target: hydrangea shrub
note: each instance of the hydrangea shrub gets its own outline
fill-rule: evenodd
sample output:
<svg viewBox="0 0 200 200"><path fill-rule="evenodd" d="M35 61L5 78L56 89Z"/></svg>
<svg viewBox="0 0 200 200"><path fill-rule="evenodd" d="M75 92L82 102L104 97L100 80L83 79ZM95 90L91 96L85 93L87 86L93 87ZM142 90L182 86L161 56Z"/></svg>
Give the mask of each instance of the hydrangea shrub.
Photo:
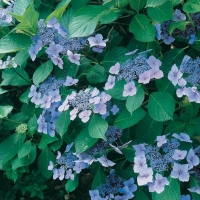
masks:
<svg viewBox="0 0 200 200"><path fill-rule="evenodd" d="M200 200L200 80L200 0L194 0L95 0L22 0L2 0L0 4L0 74L0 168L1 176L0 199L57 199L126 200L130 199L139 200Z"/></svg>

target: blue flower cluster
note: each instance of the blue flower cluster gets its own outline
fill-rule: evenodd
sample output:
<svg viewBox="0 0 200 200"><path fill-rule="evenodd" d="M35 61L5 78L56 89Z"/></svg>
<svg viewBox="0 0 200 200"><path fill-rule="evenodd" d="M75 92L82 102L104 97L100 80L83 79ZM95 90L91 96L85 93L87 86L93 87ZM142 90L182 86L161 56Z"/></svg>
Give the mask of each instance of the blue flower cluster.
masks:
<svg viewBox="0 0 200 200"><path fill-rule="evenodd" d="M59 67L59 68L63 69L63 61L61 57L61 55L66 56L64 55L68 55L69 60L74 63L79 65L80 54L75 53L82 49L88 44L87 38L68 38L69 35L67 30L63 27L57 22L56 18L53 18L46 23L48 24L45 24L45 22L42 18L38 23L38 28L37 35L36 35L32 38L33 44L30 48L29 51L30 56L33 61L36 59L36 56L43 46L48 46L46 52L51 59L53 63Z"/></svg>
<svg viewBox="0 0 200 200"><path fill-rule="evenodd" d="M81 171L89 166L88 164L81 161L79 161L78 156L77 158L76 153L73 153L72 148L72 147L74 143L70 143L72 144L67 145L66 149L63 155L58 151L58 154L56 158L56 166L51 160L47 170L53 170L53 179L55 179L59 178L59 180L68 179L74 180L74 173L79 174ZM59 168L56 168L57 165L59 165Z"/></svg>
<svg viewBox="0 0 200 200"><path fill-rule="evenodd" d="M61 101L61 97L59 93L59 91L60 87L64 85L66 83L66 79L62 78L57 80L55 76L49 76L43 83L39 85L39 88L36 87L38 86L32 85L28 96L30 99L31 97L31 102L35 104L41 106L39 107L47 109L50 108L52 103Z"/></svg>
<svg viewBox="0 0 200 200"><path fill-rule="evenodd" d="M91 200L126 200L131 199L134 197L133 192L137 191L137 187L134 183L134 179L132 178L128 179L130 180L125 180L120 177L116 176L114 170L111 170L110 173L107 177L104 184L102 184L99 186L94 190L90 190L89 193L91 197Z"/></svg>
<svg viewBox="0 0 200 200"><path fill-rule="evenodd" d="M172 43L175 39L169 34L169 29L170 25L174 22L181 21L185 21L186 19L186 15L182 13L181 12L180 10L176 9L173 16L173 20L170 20L165 22L160 25L157 24L156 26L157 34L157 38L158 40L162 39L164 43L168 45ZM195 14L190 14L191 19L193 22L195 26L195 27L190 23L187 24L185 29L184 31L177 29L176 28L173 32L173 36L177 36L189 40L189 44L193 44L196 40L197 39L196 35L197 33L200 29L200 24L199 20L200 16L200 13L193 13Z"/></svg>
<svg viewBox="0 0 200 200"><path fill-rule="evenodd" d="M61 104L61 102L55 102L57 103L52 103L50 108L46 109L44 109L42 113L39 117L37 121L38 125L38 127L37 131L40 133L48 134L52 137L56 136L55 135L55 126L57 118L60 116L61 112L58 111L58 108Z"/></svg>
<svg viewBox="0 0 200 200"><path fill-rule="evenodd" d="M92 112L94 113L98 113L102 115L106 114L107 110L106 109L106 104L111 98L112 97L104 92L100 92L97 88L91 89L93 88L88 88L84 90L81 90L77 93L73 91L72 94L67 96L67 97L59 109L61 111L68 110L69 108L73 109L70 111L70 119L73 120L78 116L81 120L82 122L86 123L89 119Z"/></svg>

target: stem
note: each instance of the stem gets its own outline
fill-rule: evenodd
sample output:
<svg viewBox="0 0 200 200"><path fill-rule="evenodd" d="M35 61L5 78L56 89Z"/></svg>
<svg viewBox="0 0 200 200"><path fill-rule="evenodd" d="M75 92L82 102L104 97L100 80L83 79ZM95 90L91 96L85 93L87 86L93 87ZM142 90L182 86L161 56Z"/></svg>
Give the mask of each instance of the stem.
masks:
<svg viewBox="0 0 200 200"><path fill-rule="evenodd" d="M112 27L108 33L107 38L109 38L111 33L114 28L114 26L112 26Z"/></svg>
<svg viewBox="0 0 200 200"><path fill-rule="evenodd" d="M5 120L18 124L22 124L22 122L20 122L7 118L2 118Z"/></svg>
<svg viewBox="0 0 200 200"><path fill-rule="evenodd" d="M194 27L195 27L194 23L191 17L187 12L186 15L189 21L192 25Z"/></svg>

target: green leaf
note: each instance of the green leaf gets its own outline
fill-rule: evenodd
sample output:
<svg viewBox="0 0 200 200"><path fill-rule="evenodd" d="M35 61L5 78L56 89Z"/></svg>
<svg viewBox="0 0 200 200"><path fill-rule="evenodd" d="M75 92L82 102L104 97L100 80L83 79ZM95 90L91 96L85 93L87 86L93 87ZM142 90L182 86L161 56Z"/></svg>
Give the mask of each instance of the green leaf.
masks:
<svg viewBox="0 0 200 200"><path fill-rule="evenodd" d="M173 133L178 133L182 132L185 128L185 124L179 121L174 121L170 122L166 128L165 127L164 134Z"/></svg>
<svg viewBox="0 0 200 200"><path fill-rule="evenodd" d="M163 22L169 20L171 20L173 16L172 13L173 15L173 7L171 2L169 1L162 5L152 8L153 7L147 8L147 10L148 16L154 20L156 22L162 23Z"/></svg>
<svg viewBox="0 0 200 200"><path fill-rule="evenodd" d="M173 115L175 108L175 103L173 98L169 93L163 92L155 92L150 95L150 96L148 104L148 110L150 115L154 120L158 121L162 121L173 120Z"/></svg>
<svg viewBox="0 0 200 200"><path fill-rule="evenodd" d="M149 198L142 189L143 188L139 188L134 194L134 200L142 200L140 199L145 200L151 200Z"/></svg>
<svg viewBox="0 0 200 200"><path fill-rule="evenodd" d="M71 37L80 37L87 36L93 33L96 27L98 22L99 22L100 18L108 12L108 8L103 6L89 5L84 7L83 7L76 12L69 25L70 38Z"/></svg>
<svg viewBox="0 0 200 200"><path fill-rule="evenodd" d="M125 80L119 80L121 81L117 81L112 89L106 90L106 93L112 96L112 98L120 100L125 100L126 98L127 97L123 97L123 95L124 85L126 84Z"/></svg>
<svg viewBox="0 0 200 200"><path fill-rule="evenodd" d="M42 139L41 137L40 142L38 145L38 148L41 149L45 149L46 148L48 144L53 143L53 142L58 140L55 136L53 137L49 136L51 135L45 134L47 135L42 135Z"/></svg>
<svg viewBox="0 0 200 200"><path fill-rule="evenodd" d="M22 134L14 133L9 137L4 140L0 145L0 168L10 160L16 155L19 149L23 143L25 139L26 134Z"/></svg>
<svg viewBox="0 0 200 200"><path fill-rule="evenodd" d="M183 6L183 11L187 13L194 13L199 12L200 8L200 0L188 0Z"/></svg>
<svg viewBox="0 0 200 200"><path fill-rule="evenodd" d="M114 125L120 128L124 129L132 126L138 123L145 115L145 113L143 109L140 108L136 110L132 113L132 116L129 111L125 109L121 112L115 120L114 123Z"/></svg>
<svg viewBox="0 0 200 200"><path fill-rule="evenodd" d="M181 3L183 1L181 0L172 0L173 7L174 6L175 6Z"/></svg>
<svg viewBox="0 0 200 200"><path fill-rule="evenodd" d="M98 168L95 174L95 176L92 183L92 190L94 190L100 185L104 183L105 183L106 178L106 174L100 169L102 168Z"/></svg>
<svg viewBox="0 0 200 200"><path fill-rule="evenodd" d="M30 79L29 79L28 75L25 70L23 70L18 67L17 68L11 69L7 69L3 70L2 75L3 80L1 84L2 86L4 85L21 86L26 85L30 85L31 83Z"/></svg>
<svg viewBox="0 0 200 200"><path fill-rule="evenodd" d="M162 5L168 1L169 0L147 0L147 4L146 7L156 7Z"/></svg>
<svg viewBox="0 0 200 200"><path fill-rule="evenodd" d="M161 45L157 42L155 41L151 42L150 41L147 45L147 48L145 49L152 49L151 54L156 55L158 56L160 53L162 49Z"/></svg>
<svg viewBox="0 0 200 200"><path fill-rule="evenodd" d="M101 24L108 24L116 20L120 16L121 12L120 10L111 10L110 12L103 16L100 20Z"/></svg>
<svg viewBox="0 0 200 200"><path fill-rule="evenodd" d="M137 91L135 95L134 96L130 96L127 98L126 105L127 110L132 114L132 112L136 110L141 105L144 100L144 91L142 86L140 85L137 86Z"/></svg>
<svg viewBox="0 0 200 200"><path fill-rule="evenodd" d="M89 135L94 138L100 138L105 139L105 133L108 127L108 123L99 115L93 114L91 117L90 122L89 120L88 132L89 130Z"/></svg>
<svg viewBox="0 0 200 200"><path fill-rule="evenodd" d="M27 89L19 98L19 100L23 103L29 104L28 103L30 99L28 96L28 95L30 91L30 89Z"/></svg>
<svg viewBox="0 0 200 200"><path fill-rule="evenodd" d="M135 12L136 10L138 14L140 10L146 5L147 1L148 0L133 0L135 1L130 1L131 5L130 3L131 8L135 10Z"/></svg>
<svg viewBox="0 0 200 200"><path fill-rule="evenodd" d="M164 54L163 63L164 64L171 67L173 64L177 64L178 67L181 63L185 54L184 55L184 50L187 48L176 48L171 50L170 50Z"/></svg>
<svg viewBox="0 0 200 200"><path fill-rule="evenodd" d="M103 82L107 80L107 76L105 70L105 68L99 65L94 65L96 66L92 66L86 76L87 80L91 83L99 83Z"/></svg>
<svg viewBox="0 0 200 200"><path fill-rule="evenodd" d="M174 179L170 178L168 179L169 181L169 185L165 186L165 188L163 192L159 194L155 192L153 193L152 194L152 200L178 200L180 197L180 186L178 181Z"/></svg>
<svg viewBox="0 0 200 200"><path fill-rule="evenodd" d="M78 135L75 140L75 148L77 153L80 153L85 151L91 147L96 143L98 139L96 138L92 138L89 134L87 127L86 129L83 129Z"/></svg>
<svg viewBox="0 0 200 200"><path fill-rule="evenodd" d="M68 9L66 10L68 11L65 11L60 20L60 24L67 30L69 30L69 23L73 16L74 12L75 11L71 8L70 8Z"/></svg>
<svg viewBox="0 0 200 200"><path fill-rule="evenodd" d="M73 0L71 3L71 5L74 11L75 9L75 11L85 6L89 1L90 0Z"/></svg>
<svg viewBox="0 0 200 200"><path fill-rule="evenodd" d="M54 164L56 163L54 154L52 152L47 146L45 149L44 148L38 158L38 168L41 173L44 177L49 179L52 175L52 171L48 170L48 167L51 160Z"/></svg>
<svg viewBox="0 0 200 200"><path fill-rule="evenodd" d="M156 31L154 26L150 23L150 20L146 15L142 14L136 14L132 19L130 23L129 30L134 34L135 38L136 39L143 42L150 42L154 40L155 38Z"/></svg>
<svg viewBox="0 0 200 200"><path fill-rule="evenodd" d="M32 10L28 12L25 12L24 16L23 17L23 21L22 19L21 23L16 26L16 30L20 30L25 31L31 34L33 34L37 33L38 23L38 21L39 13L33 10Z"/></svg>
<svg viewBox="0 0 200 200"><path fill-rule="evenodd" d="M70 120L70 110L69 110L62 112L62 113L58 118L56 122L56 126L55 124L56 128L55 129L58 134L62 137L67 130L69 125L71 121Z"/></svg>
<svg viewBox="0 0 200 200"><path fill-rule="evenodd" d="M24 50L19 51L16 55L14 60L16 64L20 66L21 68L23 64L24 66L24 64L29 57L30 56L28 52L28 49L24 49Z"/></svg>
<svg viewBox="0 0 200 200"><path fill-rule="evenodd" d="M13 110L13 106L6 105L8 106L4 105L6 106L2 105L4 106L0 106L0 119L3 118L7 117L8 114Z"/></svg>
<svg viewBox="0 0 200 200"><path fill-rule="evenodd" d="M30 37L26 35L18 33L12 33L7 35L2 38L1 37L0 44L0 54L7 53L16 52L25 49L29 48L32 42Z"/></svg>
<svg viewBox="0 0 200 200"><path fill-rule="evenodd" d="M30 118L30 120L28 122L28 131L32 136L34 134L37 129L38 125L36 116L34 113L34 116Z"/></svg>
<svg viewBox="0 0 200 200"><path fill-rule="evenodd" d="M169 79L166 77L162 77L164 78L158 79L155 81L157 89L159 90L157 91L163 92L167 92L173 95L175 93L176 89Z"/></svg>
<svg viewBox="0 0 200 200"><path fill-rule="evenodd" d="M78 175L75 173L74 176L74 180L68 179L67 183L65 185L65 190L66 188L67 193L69 193L73 191L78 187L79 181Z"/></svg>
<svg viewBox="0 0 200 200"><path fill-rule="evenodd" d="M137 125L134 133L134 137L142 140L142 141L150 144L155 142L157 136L161 135L162 133L163 127L163 123L161 122L156 121L152 119L149 115L146 115Z"/></svg>
<svg viewBox="0 0 200 200"><path fill-rule="evenodd" d="M22 145L18 151L18 157L21 158L22 158L29 154L31 150L32 146L30 139L29 141L27 141Z"/></svg>
<svg viewBox="0 0 200 200"><path fill-rule="evenodd" d="M2 88L0 88L0 95L8 92L9 91Z"/></svg>
<svg viewBox="0 0 200 200"><path fill-rule="evenodd" d="M53 69L53 65L51 60L50 60L46 62L36 69L36 70L33 75L33 82L36 86L37 85L42 82L49 76Z"/></svg>
<svg viewBox="0 0 200 200"><path fill-rule="evenodd" d="M134 162L134 156L133 155L135 154L135 150L131 147L125 147L127 148L123 148L122 151L126 158L129 162Z"/></svg>
<svg viewBox="0 0 200 200"><path fill-rule="evenodd" d="M118 62L121 64L125 62L127 59L128 58L124 55L127 53L127 49L123 47L117 47L113 49L111 50L113 51L108 51L105 55L103 60L101 64L102 64L106 71L108 72L110 68Z"/></svg>
<svg viewBox="0 0 200 200"><path fill-rule="evenodd" d="M46 21L46 22L54 17L59 21L67 7L71 1L72 0L62 0L57 6L55 10L49 15L45 21Z"/></svg>
<svg viewBox="0 0 200 200"><path fill-rule="evenodd" d="M13 8L13 13L20 16L23 16L24 13L28 7L33 1L34 0L16 0Z"/></svg>
<svg viewBox="0 0 200 200"><path fill-rule="evenodd" d="M176 22L172 22L170 25L169 30L170 36L176 28L177 29L184 31L186 27L186 25L190 22L182 21L178 21Z"/></svg>

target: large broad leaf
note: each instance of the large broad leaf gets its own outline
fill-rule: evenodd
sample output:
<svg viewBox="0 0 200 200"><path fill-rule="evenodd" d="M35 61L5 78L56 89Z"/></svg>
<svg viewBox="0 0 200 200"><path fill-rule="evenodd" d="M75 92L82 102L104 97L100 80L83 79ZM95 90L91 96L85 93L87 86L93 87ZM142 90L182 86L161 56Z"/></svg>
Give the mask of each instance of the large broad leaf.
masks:
<svg viewBox="0 0 200 200"><path fill-rule="evenodd" d="M23 143L25 139L26 134L23 134L15 133L13 134L2 142L0 145L0 168L10 160L16 155L19 149Z"/></svg>
<svg viewBox="0 0 200 200"><path fill-rule="evenodd" d="M75 11L85 6L89 1L90 0L72 0L71 5L74 11L75 9Z"/></svg>
<svg viewBox="0 0 200 200"><path fill-rule="evenodd" d="M146 7L156 7L162 5L167 2L169 1L167 0L147 0L147 4Z"/></svg>
<svg viewBox="0 0 200 200"><path fill-rule="evenodd" d="M89 134L88 128L85 129L80 132L82 133L79 133L75 141L75 148L77 153L80 153L85 151L95 144L96 143L98 139L96 138L92 138Z"/></svg>
<svg viewBox="0 0 200 200"><path fill-rule="evenodd" d="M56 127L55 129L58 134L62 137L67 130L70 123L70 110L69 110L62 112L62 113L58 118L56 122Z"/></svg>
<svg viewBox="0 0 200 200"><path fill-rule="evenodd" d="M126 105L127 110L132 114L132 112L136 110L142 103L144 99L144 91L142 86L140 85L138 85L136 94L134 96L130 96L127 98Z"/></svg>
<svg viewBox="0 0 200 200"><path fill-rule="evenodd" d="M75 173L74 176L74 180L68 179L67 183L65 184L65 188L68 193L69 193L73 191L78 187L79 181L78 175Z"/></svg>
<svg viewBox="0 0 200 200"><path fill-rule="evenodd" d="M145 115L145 113L143 109L140 108L136 110L132 113L132 116L128 110L124 109L115 120L114 123L114 125L118 127L123 129L126 128L130 127L138 123Z"/></svg>
<svg viewBox="0 0 200 200"><path fill-rule="evenodd" d="M2 38L1 37L0 44L0 52L1 54L6 53L17 52L17 51L29 48L32 42L30 37L26 35L22 34L10 33L12 34L7 35Z"/></svg>
<svg viewBox="0 0 200 200"><path fill-rule="evenodd" d="M150 95L150 96L148 104L148 110L150 115L154 120L159 121L163 121L172 120L175 108L175 103L173 98L169 93L163 92L155 92Z"/></svg>
<svg viewBox="0 0 200 200"><path fill-rule="evenodd" d="M180 65L185 54L184 55L184 50L187 48L174 48L176 49L172 49L168 51L164 54L164 57L162 61L164 65L169 66L171 69L171 67L173 64L177 64L178 67Z"/></svg>
<svg viewBox="0 0 200 200"><path fill-rule="evenodd" d="M95 174L95 176L92 183L92 189L94 190L100 185L104 183L106 179L106 174L100 169L102 168L98 168Z"/></svg>
<svg viewBox="0 0 200 200"><path fill-rule="evenodd" d="M108 127L108 123L99 115L93 114L91 117L88 128L89 132L89 135L94 138L100 138L105 139L105 133Z"/></svg>
<svg viewBox="0 0 200 200"><path fill-rule="evenodd" d="M71 37L80 37L87 36L93 33L101 17L107 13L109 11L107 7L101 6L92 5L88 5L78 10L74 15L69 25L70 38Z"/></svg>
<svg viewBox="0 0 200 200"><path fill-rule="evenodd" d="M130 3L131 8L132 8L137 11L137 13L146 5L147 1L148 0L133 0L135 1L130 1L131 5Z"/></svg>
<svg viewBox="0 0 200 200"><path fill-rule="evenodd" d="M129 29L134 35L137 40L144 42L150 42L154 40L155 38L156 31L154 26L150 23L150 20L146 15L142 14L138 14L134 16L130 23Z"/></svg>
<svg viewBox="0 0 200 200"><path fill-rule="evenodd" d="M105 70L105 68L99 65L94 65L96 66L92 66L86 76L87 80L91 83L100 83L106 81L107 77Z"/></svg>
<svg viewBox="0 0 200 200"><path fill-rule="evenodd" d="M43 134L41 140L40 138L40 143L38 144L38 148L41 149L45 149L46 148L48 144L53 143L53 142L58 140L57 137L53 136L55 137L51 137L51 136L47 134Z"/></svg>
<svg viewBox="0 0 200 200"><path fill-rule="evenodd" d="M138 188L138 189L134 194L134 200L150 200L150 199L142 189L143 188Z"/></svg>
<svg viewBox="0 0 200 200"><path fill-rule="evenodd" d="M18 157L21 158L22 158L29 154L31 150L32 146L30 139L29 141L26 141L20 148L18 152Z"/></svg>
<svg viewBox="0 0 200 200"><path fill-rule="evenodd" d="M2 106L0 104L0 119L6 117L7 117L8 114L12 111L13 107L13 106L6 105Z"/></svg>
<svg viewBox="0 0 200 200"><path fill-rule="evenodd" d="M20 30L25 31L31 34L35 34L37 32L38 22L39 13L34 10L30 10L32 11L26 12L25 13L23 17L23 19L20 24L17 25L16 30Z"/></svg>
<svg viewBox="0 0 200 200"><path fill-rule="evenodd" d="M55 10L47 17L46 21L47 21L53 18L53 17L57 18L58 22L59 21L67 7L71 1L72 0L62 0L57 6Z"/></svg>
<svg viewBox="0 0 200 200"><path fill-rule="evenodd" d="M152 119L149 115L147 115L138 123L134 132L134 137L135 137L142 140L143 142L150 143L154 143L157 136L161 135L162 133L163 127L163 123L161 122L156 121Z"/></svg>
<svg viewBox="0 0 200 200"><path fill-rule="evenodd" d="M28 124L28 132L33 135L37 129L38 125L36 115L35 115L29 119Z"/></svg>
<svg viewBox="0 0 200 200"><path fill-rule="evenodd" d="M13 8L13 13L20 22L23 18L23 15L26 10L31 3L33 3L33 0L16 0Z"/></svg>
<svg viewBox="0 0 200 200"><path fill-rule="evenodd" d="M195 13L200 11L200 0L188 0L183 6L183 11L187 13Z"/></svg>
<svg viewBox="0 0 200 200"><path fill-rule="evenodd" d="M1 84L2 86L4 85L21 86L26 85L30 85L31 83L30 79L29 79L28 75L25 70L23 70L18 67L17 68L11 69L7 69L3 70L2 75L3 80Z"/></svg>
<svg viewBox="0 0 200 200"><path fill-rule="evenodd" d="M127 49L123 47L117 47L113 49L111 50L113 51L108 51L105 55L103 60L102 63L101 63L106 70L107 71L109 71L110 68L118 62L121 64L125 62L127 59L128 58L124 55L127 53Z"/></svg>
<svg viewBox="0 0 200 200"><path fill-rule="evenodd" d="M66 10L62 16L60 20L60 24L67 30L69 29L68 26L69 26L69 22L70 22L73 16L74 12L75 11L71 8L70 8Z"/></svg>
<svg viewBox="0 0 200 200"><path fill-rule="evenodd" d="M110 95L111 95L112 98L120 100L126 100L126 97L123 97L123 94L124 86L126 83L126 81L124 80L119 80L121 81L117 81L112 89L106 90L106 93Z"/></svg>
<svg viewBox="0 0 200 200"><path fill-rule="evenodd" d="M168 179L169 181L169 185L165 186L165 188L163 192L159 194L155 192L153 193L152 194L152 200L178 200L180 197L180 186L178 180L170 178Z"/></svg>
<svg viewBox="0 0 200 200"><path fill-rule="evenodd" d="M40 66L40 68L39 66L35 72L34 71L33 78L33 82L36 86L37 85L42 82L49 76L53 69L53 65L51 60L48 61Z"/></svg>
<svg viewBox="0 0 200 200"><path fill-rule="evenodd" d="M154 21L162 23L163 22L169 20L171 20L173 16L172 15L173 11L173 7L171 2L169 1L164 4L154 8L151 7L147 9L147 10L149 17L153 19Z"/></svg>
<svg viewBox="0 0 200 200"><path fill-rule="evenodd" d="M47 146L45 149L44 148L38 158L38 168L42 175L46 178L50 178L52 175L53 174L52 171L48 170L48 167L51 160L54 164L56 163L54 154L52 152Z"/></svg>

